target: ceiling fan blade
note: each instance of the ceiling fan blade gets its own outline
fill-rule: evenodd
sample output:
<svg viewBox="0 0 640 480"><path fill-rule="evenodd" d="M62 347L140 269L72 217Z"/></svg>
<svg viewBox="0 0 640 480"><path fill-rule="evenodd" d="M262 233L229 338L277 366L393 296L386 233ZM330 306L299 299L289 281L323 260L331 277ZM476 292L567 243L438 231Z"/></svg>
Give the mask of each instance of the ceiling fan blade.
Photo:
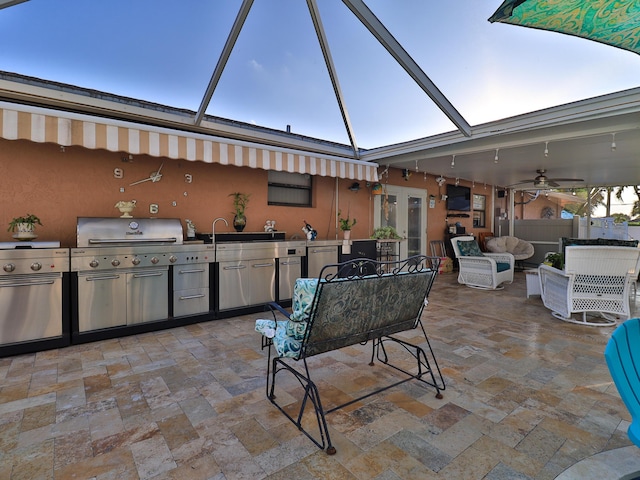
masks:
<svg viewBox="0 0 640 480"><path fill-rule="evenodd" d="M547 180L557 182L584 182L584 180L579 178L552 178Z"/></svg>
<svg viewBox="0 0 640 480"><path fill-rule="evenodd" d="M560 185L553 180L555 179L548 179L547 181L547 185L553 187L559 187Z"/></svg>

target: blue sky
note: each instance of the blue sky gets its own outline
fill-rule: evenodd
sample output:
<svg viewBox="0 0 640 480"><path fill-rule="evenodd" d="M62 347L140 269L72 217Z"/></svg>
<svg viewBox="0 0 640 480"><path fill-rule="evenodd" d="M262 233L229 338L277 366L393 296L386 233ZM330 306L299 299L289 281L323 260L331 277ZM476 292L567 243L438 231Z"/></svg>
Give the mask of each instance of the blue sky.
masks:
<svg viewBox="0 0 640 480"><path fill-rule="evenodd" d="M241 0L122 0L100 1L76 0L33 0L0 11L0 69L192 110L197 110ZM501 0L461 0L453 2L414 0L368 0L367 4L471 125L638 86L640 77L640 56L602 44L559 34L486 21L500 4ZM349 143L304 0L256 0L208 109L209 114L283 130L290 124L293 132L343 143ZM359 147L370 148L456 129L339 0L318 0L319 7Z"/></svg>

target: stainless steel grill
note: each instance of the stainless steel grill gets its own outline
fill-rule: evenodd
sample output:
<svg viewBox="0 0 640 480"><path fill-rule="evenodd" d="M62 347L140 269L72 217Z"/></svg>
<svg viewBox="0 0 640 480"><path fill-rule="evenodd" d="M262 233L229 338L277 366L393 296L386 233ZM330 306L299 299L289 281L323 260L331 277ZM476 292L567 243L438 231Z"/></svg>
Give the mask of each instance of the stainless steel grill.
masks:
<svg viewBox="0 0 640 480"><path fill-rule="evenodd" d="M184 245L182 225L179 219L99 218L80 217L77 226L77 247L71 250L71 272L77 272L77 290L78 332L85 332L167 319L170 315L169 306L169 267L173 265L206 264L214 261L215 253L212 245Z"/></svg>

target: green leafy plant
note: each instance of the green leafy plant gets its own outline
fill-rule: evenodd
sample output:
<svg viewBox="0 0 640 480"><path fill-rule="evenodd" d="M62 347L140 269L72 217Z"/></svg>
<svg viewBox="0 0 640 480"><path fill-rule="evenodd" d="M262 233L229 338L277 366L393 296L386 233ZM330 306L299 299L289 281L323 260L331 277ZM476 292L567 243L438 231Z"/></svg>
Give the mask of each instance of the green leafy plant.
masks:
<svg viewBox="0 0 640 480"><path fill-rule="evenodd" d="M400 239L402 238L397 232L395 228L390 226L385 226L387 227L382 227L376 228L370 238L373 239Z"/></svg>
<svg viewBox="0 0 640 480"><path fill-rule="evenodd" d="M32 225L34 229L36 224L42 226L41 220L37 216L33 214L28 214L25 216L17 217L13 218L8 227L7 231L11 232L15 232L18 227L18 224L27 224Z"/></svg>
<svg viewBox="0 0 640 480"><path fill-rule="evenodd" d="M235 211L234 214L240 217L244 216L244 213L247 206L249 200L250 194L246 194L238 192L235 192L228 195L233 197L233 203Z"/></svg>
<svg viewBox="0 0 640 480"><path fill-rule="evenodd" d="M546 255L544 263L551 266L556 269L563 270L564 266L564 255L561 253L551 253Z"/></svg>
<svg viewBox="0 0 640 480"><path fill-rule="evenodd" d="M348 213L346 218L342 218L340 209L338 212L338 217L340 228L343 231L348 231L352 229L352 227L356 225L357 221L354 217L354 219L350 219L349 213Z"/></svg>

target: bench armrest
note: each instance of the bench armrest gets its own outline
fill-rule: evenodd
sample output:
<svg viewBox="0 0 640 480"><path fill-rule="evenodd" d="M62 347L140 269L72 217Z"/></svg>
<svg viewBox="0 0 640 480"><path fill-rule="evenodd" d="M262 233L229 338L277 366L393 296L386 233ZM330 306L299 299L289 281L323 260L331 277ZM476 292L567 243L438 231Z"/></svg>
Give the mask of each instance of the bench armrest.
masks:
<svg viewBox="0 0 640 480"><path fill-rule="evenodd" d="M275 320L276 316L277 311L278 312L288 319L290 318L291 313L281 306L275 302L270 302L267 304Z"/></svg>

